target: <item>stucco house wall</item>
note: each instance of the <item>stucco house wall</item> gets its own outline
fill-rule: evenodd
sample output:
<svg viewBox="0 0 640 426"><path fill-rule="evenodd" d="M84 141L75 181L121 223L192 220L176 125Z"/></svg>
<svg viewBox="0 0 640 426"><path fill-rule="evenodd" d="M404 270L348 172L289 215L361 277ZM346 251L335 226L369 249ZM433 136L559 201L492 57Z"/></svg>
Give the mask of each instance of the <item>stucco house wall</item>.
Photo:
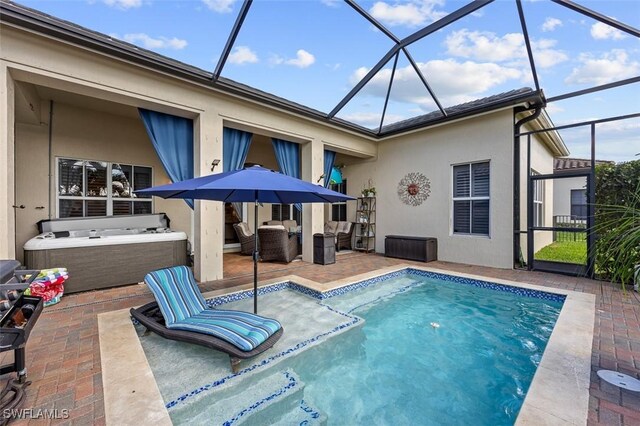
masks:
<svg viewBox="0 0 640 426"><path fill-rule="evenodd" d="M436 237L438 241L438 255L440 260L505 268L512 268L512 165L513 115L510 109L457 122L453 124L417 132L380 143L377 161L346 166L343 172L348 181L348 194L356 197L371 177L377 190L377 225L376 252L384 253L384 236L392 234ZM490 236L453 235L452 230L452 165L481 161L490 161ZM409 172L421 172L431 181L431 195L422 205L415 207L401 203L397 193L398 182ZM348 217L355 217L355 206L352 202L348 207Z"/></svg>
<svg viewBox="0 0 640 426"><path fill-rule="evenodd" d="M540 138L534 135L531 139L531 167L535 173L544 175L553 173L554 156ZM527 139L523 137L519 139L521 144L520 155L520 206L521 230L527 231L527 202L529 198L529 194L527 184ZM542 225L550 227L553 225L553 211L554 195L556 181L551 179L545 179L543 182L544 199L543 206L544 212ZM534 231L534 253L553 242L553 232L547 231ZM522 254L525 260L527 257L527 249L526 238L524 238L521 246ZM526 125L523 130L529 131L533 129Z"/></svg>
<svg viewBox="0 0 640 426"><path fill-rule="evenodd" d="M562 215L571 216L571 190L581 189L586 191L586 177L574 177L572 178L568 178L556 179L554 183L554 194L553 215L557 216Z"/></svg>
<svg viewBox="0 0 640 426"><path fill-rule="evenodd" d="M36 221L49 218L49 198L51 194L51 217L57 217L56 188L57 165L56 158L66 158L112 162L152 167L154 185L166 184L170 182L148 137L141 120L136 117L122 116L61 103L54 103L51 142L51 155L49 155L48 130L48 123L35 126L28 124L16 123L16 202L25 205L25 209L16 211L16 257L22 261L22 247L27 240L37 234ZM153 203L153 211L167 213L171 220L171 227L176 230L186 232L192 242L191 221L191 210L185 203L155 197ZM43 102L42 108L48 120L49 102ZM49 181L47 166L51 167L52 176ZM41 206L45 209L35 209Z"/></svg>

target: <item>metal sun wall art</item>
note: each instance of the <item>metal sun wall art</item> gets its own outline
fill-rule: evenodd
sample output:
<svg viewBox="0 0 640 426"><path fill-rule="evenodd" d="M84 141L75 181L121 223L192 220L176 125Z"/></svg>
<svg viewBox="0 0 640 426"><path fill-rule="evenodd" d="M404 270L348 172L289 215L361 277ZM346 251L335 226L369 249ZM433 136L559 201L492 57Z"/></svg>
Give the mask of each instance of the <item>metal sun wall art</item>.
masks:
<svg viewBox="0 0 640 426"><path fill-rule="evenodd" d="M399 182L397 192L401 201L406 204L412 206L420 206L429 196L431 191L429 179L421 173L417 172L407 173Z"/></svg>

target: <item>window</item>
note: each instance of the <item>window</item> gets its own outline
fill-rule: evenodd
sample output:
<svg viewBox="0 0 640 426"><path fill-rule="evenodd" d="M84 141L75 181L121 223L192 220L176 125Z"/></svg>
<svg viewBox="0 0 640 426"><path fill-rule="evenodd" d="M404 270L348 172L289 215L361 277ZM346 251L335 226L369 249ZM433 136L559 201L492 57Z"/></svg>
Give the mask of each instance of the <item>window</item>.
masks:
<svg viewBox="0 0 640 426"><path fill-rule="evenodd" d="M57 160L58 218L145 214L152 214L152 201L151 196L136 196L132 191L152 187L152 171L150 167L128 165L116 163L60 158Z"/></svg>
<svg viewBox="0 0 640 426"><path fill-rule="evenodd" d="M489 235L490 179L490 173L489 162L480 162L453 166L453 233L458 234Z"/></svg>
<svg viewBox="0 0 640 426"><path fill-rule="evenodd" d="M347 221L347 205L346 201L341 202L333 203L331 209L331 220L336 221ZM347 194L347 184L345 179L341 184L334 184L330 185L330 189L345 195Z"/></svg>
<svg viewBox="0 0 640 426"><path fill-rule="evenodd" d="M586 190L582 189L577 190L571 190L571 214L572 218L580 220L586 220L588 215L587 202L587 197Z"/></svg>
<svg viewBox="0 0 640 426"><path fill-rule="evenodd" d="M295 220L298 225L302 224L301 223L301 212L292 204L272 204L272 220L277 220L281 221L288 220Z"/></svg>
<svg viewBox="0 0 640 426"><path fill-rule="evenodd" d="M544 200L545 180L533 180L533 227L544 227ZM539 175L539 173L535 171L532 171L532 175Z"/></svg>

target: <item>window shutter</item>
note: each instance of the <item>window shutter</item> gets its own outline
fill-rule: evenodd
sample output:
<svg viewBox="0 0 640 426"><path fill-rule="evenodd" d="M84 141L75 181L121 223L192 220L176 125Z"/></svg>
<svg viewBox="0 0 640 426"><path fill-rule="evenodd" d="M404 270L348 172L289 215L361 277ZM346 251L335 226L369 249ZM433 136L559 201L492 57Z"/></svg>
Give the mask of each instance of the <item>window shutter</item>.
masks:
<svg viewBox="0 0 640 426"><path fill-rule="evenodd" d="M281 205L282 210L281 220L290 220L292 219L290 213L291 213L291 209L290 204L285 204Z"/></svg>
<svg viewBox="0 0 640 426"><path fill-rule="evenodd" d="M453 197L468 197L470 194L470 176L469 165L461 165L459 166L454 166L453 171Z"/></svg>
<svg viewBox="0 0 640 426"><path fill-rule="evenodd" d="M279 204L272 204L271 208L272 212L272 220L282 220L281 217L280 213L281 209L281 205Z"/></svg>
<svg viewBox="0 0 640 426"><path fill-rule="evenodd" d="M471 209L470 201L454 201L453 232L458 233L470 233L470 207Z"/></svg>
<svg viewBox="0 0 640 426"><path fill-rule="evenodd" d="M587 218L588 214L587 203L587 197L586 190L571 190L571 215L577 218L582 220Z"/></svg>
<svg viewBox="0 0 640 426"><path fill-rule="evenodd" d="M489 235L489 200L475 200L472 205L473 209L472 222L472 234L482 234Z"/></svg>
<svg viewBox="0 0 640 426"><path fill-rule="evenodd" d="M135 190L139 190L148 188L152 187L152 169L147 167L135 166L132 168L134 169L133 174L134 174L133 185Z"/></svg>
<svg viewBox="0 0 640 426"><path fill-rule="evenodd" d="M472 196L476 197L483 196L489 196L489 162L479 163L472 164L473 183Z"/></svg>
<svg viewBox="0 0 640 426"><path fill-rule="evenodd" d="M586 190L571 190L571 203L575 205L585 205L587 204L586 197Z"/></svg>

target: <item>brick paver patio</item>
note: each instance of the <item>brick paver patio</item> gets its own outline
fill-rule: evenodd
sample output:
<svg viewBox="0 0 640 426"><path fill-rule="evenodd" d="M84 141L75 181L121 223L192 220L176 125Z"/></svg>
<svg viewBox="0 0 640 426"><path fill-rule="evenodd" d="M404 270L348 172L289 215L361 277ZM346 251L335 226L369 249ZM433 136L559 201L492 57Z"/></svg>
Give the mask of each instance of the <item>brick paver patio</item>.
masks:
<svg viewBox="0 0 640 426"><path fill-rule="evenodd" d="M22 408L69 410L69 419L52 420L30 420L28 424L105 424L97 318L100 313L141 305L153 299L143 285L131 285L125 287L65 296L60 304L45 309L31 335L27 348L28 377L32 381ZM617 286L587 279L545 273L498 269L432 261L428 266L455 271L595 294L596 298L596 312L592 359L592 368L588 424L615 425L640 425L640 394L619 389L600 380L595 372L601 368L616 370L640 379L640 296L629 291L623 293ZM288 264L260 263L260 280L295 274L319 282L328 282L392 265L409 262L370 254L348 253L337 256L337 264L324 266L298 261ZM251 258L228 253L224 258L226 279L200 285L203 291L227 288L252 282ZM8 355L4 354L0 361L6 362ZM26 420L14 424L27 424Z"/></svg>

